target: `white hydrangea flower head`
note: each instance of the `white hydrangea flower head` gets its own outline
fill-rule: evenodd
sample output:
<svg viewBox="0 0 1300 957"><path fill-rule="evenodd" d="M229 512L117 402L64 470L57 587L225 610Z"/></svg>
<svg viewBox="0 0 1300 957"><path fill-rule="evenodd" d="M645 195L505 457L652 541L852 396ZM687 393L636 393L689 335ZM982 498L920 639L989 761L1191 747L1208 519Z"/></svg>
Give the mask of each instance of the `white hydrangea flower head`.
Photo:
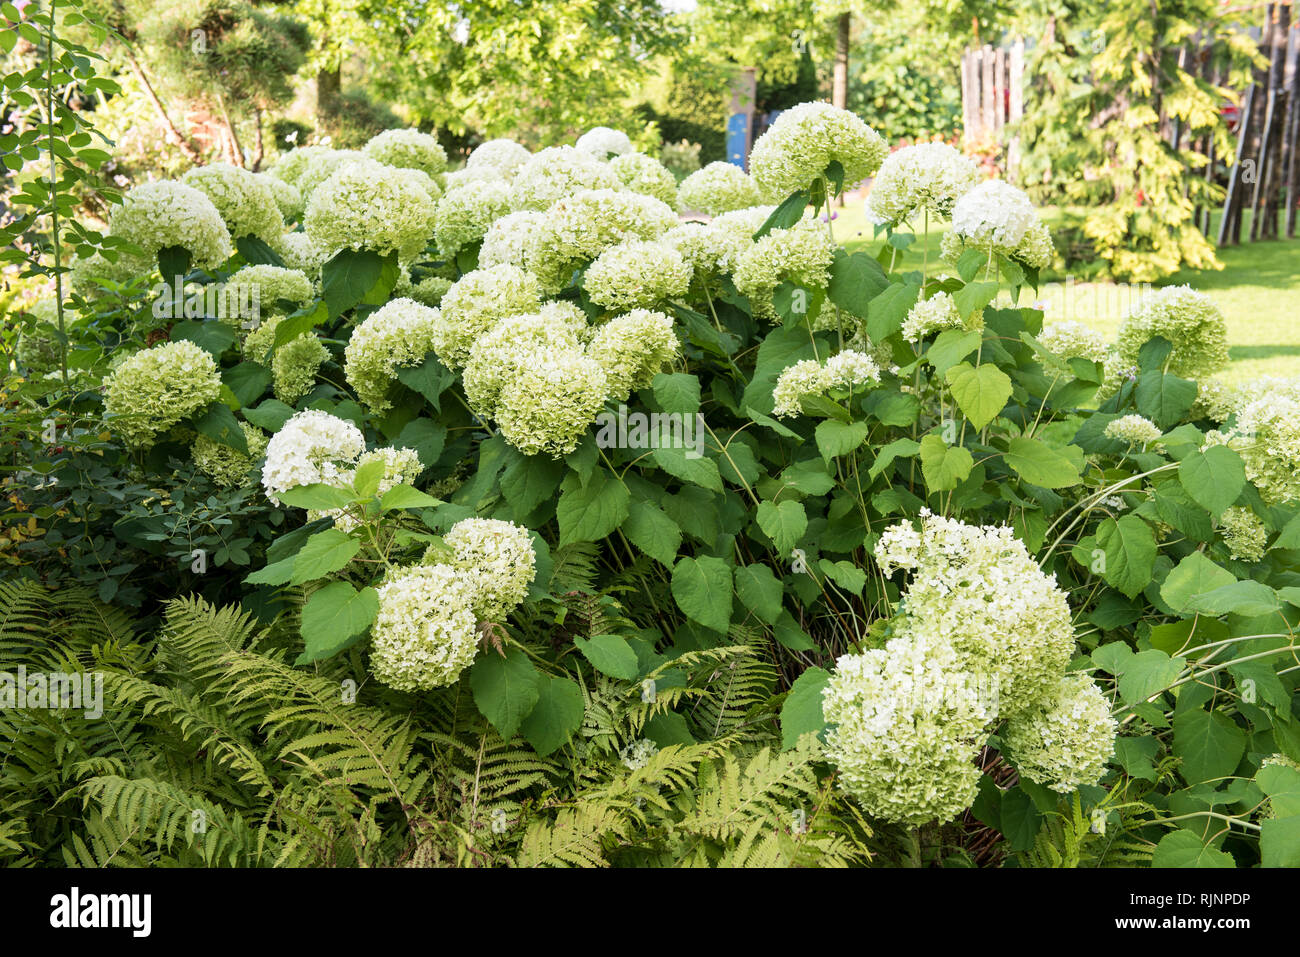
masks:
<svg viewBox="0 0 1300 957"><path fill-rule="evenodd" d="M255 177L270 189L285 224L299 221L303 213L305 204L302 196L297 187L268 173L254 173ZM267 239L268 244L272 241Z"/></svg>
<svg viewBox="0 0 1300 957"><path fill-rule="evenodd" d="M986 709L983 693L949 644L943 641L895 638L883 648L842 656L823 692L823 715L830 726L826 738L826 756L838 769L837 785L854 797L870 815L891 822L913 825L952 820L970 806L977 794L981 772L975 760L993 717Z"/></svg>
<svg viewBox="0 0 1300 957"><path fill-rule="evenodd" d="M498 138L483 142L472 151L466 162L466 169L476 169L482 167L493 168L506 175L511 175L531 159L533 154L525 147L515 141L505 138Z"/></svg>
<svg viewBox="0 0 1300 957"><path fill-rule="evenodd" d="M1051 264L1055 255L1055 247L1046 224L1036 220L1029 228L1024 237L1012 253L1015 258L1036 269L1043 269Z"/></svg>
<svg viewBox="0 0 1300 957"><path fill-rule="evenodd" d="M483 182L491 182L505 185L509 183L509 176L500 169L496 167L485 165L474 167L467 167L446 173L440 177L444 188L443 192L451 192L470 183Z"/></svg>
<svg viewBox="0 0 1300 957"><path fill-rule="evenodd" d="M1113 420L1106 425L1103 433L1105 437L1137 446L1143 446L1159 440L1163 433L1152 421L1138 414L1129 414Z"/></svg>
<svg viewBox="0 0 1300 957"><path fill-rule="evenodd" d="M1010 255L1020 244L1037 220L1037 213L1028 195L1021 190L1001 180L987 180L964 193L955 203L952 213L952 233L974 247Z"/></svg>
<svg viewBox="0 0 1300 957"><path fill-rule="evenodd" d="M366 155L379 162L390 166L419 170L430 176L435 176L445 170L447 165L447 154L434 136L412 129L395 129L384 131L371 138L362 149Z"/></svg>
<svg viewBox="0 0 1300 957"><path fill-rule="evenodd" d="M676 209L678 204L678 189L676 181L671 172L657 160L642 153L627 153L612 160L609 165L627 190L657 198L671 208Z"/></svg>
<svg viewBox="0 0 1300 957"><path fill-rule="evenodd" d="M940 219L950 218L956 200L978 183L979 171L976 163L946 143L932 142L903 147L891 153L882 163L867 200L867 216L876 223L897 226L908 221L923 210Z"/></svg>
<svg viewBox="0 0 1300 957"><path fill-rule="evenodd" d="M315 294L314 286L310 279L300 270L266 264L257 264L244 267L234 273L227 282L227 287L239 288L247 285L262 314L284 310L277 304L283 300L296 308L311 302Z"/></svg>
<svg viewBox="0 0 1300 957"><path fill-rule="evenodd" d="M659 750L658 745L652 740L648 738L638 738L620 749L619 753L620 763L630 771L638 771L645 767Z"/></svg>
<svg viewBox="0 0 1300 957"><path fill-rule="evenodd" d="M1251 400L1239 409L1235 425L1228 437L1228 444L1240 454L1245 465L1246 476L1258 489L1266 502L1278 504L1300 501L1300 398L1285 392Z"/></svg>
<svg viewBox="0 0 1300 957"><path fill-rule="evenodd" d="M452 547L455 557L453 564L461 570L474 592L473 611L481 621L502 622L526 597L536 571L536 555L529 530L511 522L491 519L469 518L456 523L443 538L446 544Z"/></svg>
<svg viewBox="0 0 1300 957"><path fill-rule="evenodd" d="M541 306L541 291L535 278L517 267L510 265L495 265L468 272L453 284L444 295L441 304L441 316L434 333L433 348L444 365L453 371L461 368L467 361L474 342L488 331L500 320L513 315L535 312Z"/></svg>
<svg viewBox="0 0 1300 957"><path fill-rule="evenodd" d="M292 405L309 393L314 386L319 369L330 356L329 350L314 333L309 331L294 338L275 349L272 360L273 386L275 397L286 404Z"/></svg>
<svg viewBox="0 0 1300 957"><path fill-rule="evenodd" d="M545 211L559 200L585 190L621 190L622 185L617 175L610 166L573 147L562 146L546 148L531 156L529 160L520 166L512 183L512 209Z"/></svg>
<svg viewBox="0 0 1300 957"><path fill-rule="evenodd" d="M588 347L588 354L604 369L607 379L607 398L623 401L634 391L650 386L656 374L680 356L680 345L670 317L661 312L638 309L613 318L598 328Z"/></svg>
<svg viewBox="0 0 1300 957"><path fill-rule="evenodd" d="M188 339L160 344L131 354L103 379L105 411L110 415L110 426L128 446L142 448L151 447L159 435L219 399L221 383L220 374L212 355Z"/></svg>
<svg viewBox="0 0 1300 957"><path fill-rule="evenodd" d="M178 182L164 180L137 185L124 195L122 203L110 215L109 233L133 243L151 260L164 248L183 247L189 251L194 265L200 268L214 268L225 262L232 254L232 239L219 211L206 194L195 188Z"/></svg>
<svg viewBox="0 0 1300 957"><path fill-rule="evenodd" d="M293 183L299 190L305 206L317 188L332 176L334 172L343 166L357 161L369 159L363 152L355 150L324 149L311 155Z"/></svg>
<svg viewBox="0 0 1300 957"><path fill-rule="evenodd" d="M576 149L601 161L606 161L612 157L634 152L634 147L629 137L623 132L606 127L594 127L580 136L575 143Z"/></svg>
<svg viewBox="0 0 1300 957"><path fill-rule="evenodd" d="M298 270L312 280L319 278L321 267L333 254L315 244L305 232L289 232L284 234L275 242L270 244L287 268Z"/></svg>
<svg viewBox="0 0 1300 957"><path fill-rule="evenodd" d="M683 296L691 283L692 269L676 249L664 243L655 241L628 240L603 251L586 270L582 284L592 301L612 310L652 307L666 299Z"/></svg>
<svg viewBox="0 0 1300 957"><path fill-rule="evenodd" d="M386 393L396 377L397 367L419 365L434 347L441 320L439 310L428 307L408 298L398 298L390 301L370 315L354 329L344 352L344 373L347 381L370 411L381 415L393 406Z"/></svg>
<svg viewBox="0 0 1300 957"><path fill-rule="evenodd" d="M973 526L922 510L920 535L907 523L886 529L875 547L876 558L885 576L902 567L912 573L894 627L896 636L923 637L952 644L963 668L997 691L999 713L1007 718L1047 692L1069 662L1075 647L1072 619L1066 598L1052 576L1045 575L1008 526Z"/></svg>
<svg viewBox="0 0 1300 957"><path fill-rule="evenodd" d="M533 363L553 349L562 352L580 351L587 332L586 315L573 302L548 302L535 312L504 318L472 344L462 377L467 399L472 409L480 416L494 417L502 388L524 367Z"/></svg>
<svg viewBox="0 0 1300 957"><path fill-rule="evenodd" d="M904 338L911 342L916 343L944 329L961 327L964 323L952 296L944 292L938 292L929 298L920 300L910 309L903 323L901 331Z"/></svg>
<svg viewBox="0 0 1300 957"><path fill-rule="evenodd" d="M853 389L858 386L863 386L879 382L880 376L879 366L871 356L859 351L846 349L828 358L824 363L823 368L829 388Z"/></svg>
<svg viewBox="0 0 1300 957"><path fill-rule="evenodd" d="M397 571L378 587L379 610L371 631L370 664L375 677L385 685L406 692L427 691L454 683L475 658L478 648L477 623L472 609L474 598L473 588L460 570L447 565L419 565Z"/></svg>
<svg viewBox="0 0 1300 957"><path fill-rule="evenodd" d="M343 249L370 249L382 255L395 252L404 260L412 259L424 249L433 233L437 207L434 200L403 171L368 159L343 164L312 193L307 205L304 227L312 242L332 255Z"/></svg>
<svg viewBox="0 0 1300 957"><path fill-rule="evenodd" d="M280 155L273 167L269 170L268 174L286 183L296 185L299 179L314 158L336 152L328 147L315 145L297 147Z"/></svg>
<svg viewBox="0 0 1300 957"><path fill-rule="evenodd" d="M1118 336L1118 350L1122 360L1136 364L1142 345L1152 338L1159 336L1169 341L1173 347L1167 370L1183 378L1200 379L1221 371L1228 362L1227 333L1224 317L1210 297L1194 290L1188 284L1162 288L1145 296L1121 324Z"/></svg>
<svg viewBox="0 0 1300 957"><path fill-rule="evenodd" d="M511 213L494 221L487 229L480 250L478 263L480 267L507 265L528 269L529 252L536 240L546 219L546 213L528 210Z"/></svg>
<svg viewBox="0 0 1300 957"><path fill-rule="evenodd" d="M268 438L262 430L246 422L241 422L240 426L245 438L248 450L246 454L201 434L196 437L190 451L192 460L196 468L208 476L217 485L228 488L246 486L255 462L266 452Z"/></svg>
<svg viewBox="0 0 1300 957"><path fill-rule="evenodd" d="M854 114L825 103L813 102L798 105L781 113L773 124L754 144L749 159L750 174L765 198L776 203L820 178L833 161L843 166L845 186L856 183L877 172L888 152L888 146L879 135Z"/></svg>
<svg viewBox="0 0 1300 957"><path fill-rule="evenodd" d="M1097 684L1086 674L1063 675L1043 696L1008 721L1002 736L1020 774L1032 781L1064 794L1099 782L1113 753L1118 726L1111 714L1111 705Z"/></svg>
<svg viewBox="0 0 1300 957"><path fill-rule="evenodd" d="M444 195L437 205L437 224L435 233L439 252L445 257L452 256L463 247L482 240L492 222L504 216L510 209L511 187L503 181L491 180L476 180L461 183Z"/></svg>
<svg viewBox="0 0 1300 957"><path fill-rule="evenodd" d="M1047 350L1064 359L1081 358L1096 362L1105 362L1110 354L1110 344L1102 333L1082 323L1072 320L1067 320L1044 325L1038 340Z"/></svg>
<svg viewBox="0 0 1300 957"><path fill-rule="evenodd" d="M680 203L686 209L698 210L712 216L753 207L762 203L759 190L753 179L737 165L723 161L714 161L684 178L677 191Z"/></svg>
<svg viewBox="0 0 1300 957"><path fill-rule="evenodd" d="M751 301L757 313L770 317L776 315L770 300L777 287L785 280L810 289L824 289L829 283L829 270L837 247L826 231L815 220L805 219L788 229L774 229L740 253L733 276L737 289Z"/></svg>
<svg viewBox="0 0 1300 957"><path fill-rule="evenodd" d="M495 416L503 438L527 456L547 452L557 458L574 451L598 413L603 409L609 389L606 375L601 365L581 350L553 348L547 352L533 355L533 361L522 367L501 388Z"/></svg>
<svg viewBox="0 0 1300 957"><path fill-rule="evenodd" d="M270 440L267 447L262 480L268 499L274 504L280 504L278 494L295 487L312 484L339 484L350 471L365 450L364 436L354 424L320 410L304 410L293 415Z"/></svg>
<svg viewBox="0 0 1300 957"><path fill-rule="evenodd" d="M1233 506L1225 510L1219 521L1221 533L1232 559L1251 563L1261 561L1266 553L1269 534L1264 522L1249 508Z"/></svg>
<svg viewBox="0 0 1300 957"><path fill-rule="evenodd" d="M773 393L775 403L773 413L778 419L802 415L801 399L807 396L821 394L830 388L830 380L821 363L814 359L806 359L798 362L782 371L774 387Z"/></svg>
<svg viewBox="0 0 1300 957"><path fill-rule="evenodd" d="M677 224L676 214L664 203L651 197L629 191L585 190L558 201L547 211L545 219L532 238L527 254L529 265L547 291L557 292L567 284L574 270L589 263L608 247L629 239L654 240Z"/></svg>
<svg viewBox="0 0 1300 957"><path fill-rule="evenodd" d="M732 211L716 217L708 224L686 222L666 232L661 240L675 246L698 274L728 274L734 272L742 254L754 245L753 235L772 212L775 207L765 206Z"/></svg>
<svg viewBox="0 0 1300 957"><path fill-rule="evenodd" d="M218 162L189 170L182 176L182 182L204 193L215 204L233 239L252 235L269 243L282 235L285 229L284 220L272 189L257 175L230 164Z"/></svg>
<svg viewBox="0 0 1300 957"><path fill-rule="evenodd" d="M416 282L405 276L400 277L393 293L395 298L410 298L428 307L438 307L454 281L443 276L434 275L425 277Z"/></svg>

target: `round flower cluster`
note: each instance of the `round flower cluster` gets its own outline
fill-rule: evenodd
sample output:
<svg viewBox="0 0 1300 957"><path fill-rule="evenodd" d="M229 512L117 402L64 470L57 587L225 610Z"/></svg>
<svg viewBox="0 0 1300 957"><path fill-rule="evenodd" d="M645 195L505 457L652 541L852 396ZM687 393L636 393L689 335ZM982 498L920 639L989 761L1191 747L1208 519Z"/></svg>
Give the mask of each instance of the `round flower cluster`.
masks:
<svg viewBox="0 0 1300 957"><path fill-rule="evenodd" d="M494 417L501 391L517 370L552 350L567 352L581 349L584 340L588 333L585 314L573 303L558 301L545 304L537 312L510 316L499 321L493 328L473 342L462 379L468 401L475 412L484 417Z"/></svg>
<svg viewBox="0 0 1300 957"><path fill-rule="evenodd" d="M1037 339L1047 350L1064 359L1081 358L1096 362L1105 362L1110 354L1110 345L1101 333L1082 323L1070 320L1045 325Z"/></svg>
<svg viewBox="0 0 1300 957"><path fill-rule="evenodd" d="M504 439L527 456L547 452L558 458L575 450L585 432L605 404L608 391L607 377L600 363L580 350L550 350L534 355L531 362L519 369L501 390L495 417Z"/></svg>
<svg viewBox="0 0 1300 957"><path fill-rule="evenodd" d="M823 692L823 714L828 724L826 755L839 771L838 784L857 799L868 813L884 820L913 825L953 819L975 801L981 772L975 761L992 717L970 675L964 672L954 648L942 641L893 639L883 648L842 656Z"/></svg>
<svg viewBox="0 0 1300 957"><path fill-rule="evenodd" d="M569 280L574 270L587 264L605 249L627 239L655 240L678 222L676 216L667 205L651 197L627 191L601 190L584 190L557 202L548 210L533 239L527 254L528 265L547 291L559 291Z"/></svg>
<svg viewBox="0 0 1300 957"><path fill-rule="evenodd" d="M300 270L265 264L245 266L233 274L228 281L228 287L239 288L246 285L252 290L251 301L255 302L261 312L284 311L279 304L282 300L295 308L305 305L314 298L313 282Z"/></svg>
<svg viewBox="0 0 1300 957"><path fill-rule="evenodd" d="M354 424L319 410L304 410L293 415L270 440L267 447L262 480L268 499L274 504L279 505L278 494L294 487L312 484L338 484L349 472L365 449L364 436Z"/></svg>
<svg viewBox="0 0 1300 957"><path fill-rule="evenodd" d="M1005 255L1012 255L1038 220L1036 211L1027 193L1001 180L988 180L965 192L954 204L952 212L952 232L971 246Z"/></svg>
<svg viewBox="0 0 1300 957"><path fill-rule="evenodd" d="M536 311L541 303L541 292L536 281L531 275L512 265L497 265L468 272L456 281L443 296L440 318L434 329L433 348L444 365L454 371L465 364L475 341L487 332L500 320L510 316Z"/></svg>
<svg viewBox="0 0 1300 957"><path fill-rule="evenodd" d="M296 184L303 173L314 158L335 152L328 147L316 145L297 147L281 154L268 174L286 183Z"/></svg>
<svg viewBox="0 0 1300 957"><path fill-rule="evenodd" d="M282 235L276 243L271 244L287 268L298 270L308 277L319 277L321 266L331 257L332 252L315 244L305 232L290 232Z"/></svg>
<svg viewBox="0 0 1300 957"><path fill-rule="evenodd" d="M800 361L782 371L773 389L774 405L773 414L779 418L802 415L802 399L809 396L822 395L834 389L853 391L857 386L866 386L879 381L880 371L875 361L866 354L851 350L845 350L827 359L824 364L812 359Z"/></svg>
<svg viewBox="0 0 1300 957"><path fill-rule="evenodd" d="M1249 508L1233 506L1225 510L1219 521L1222 537L1232 559L1245 562L1257 562L1262 560L1265 555L1268 537L1268 531L1262 520Z"/></svg>
<svg viewBox="0 0 1300 957"><path fill-rule="evenodd" d="M525 210L509 214L493 222L485 233L479 254L478 266L508 265L526 267L528 260L528 252L546 218L545 213L529 210Z"/></svg>
<svg viewBox="0 0 1300 957"><path fill-rule="evenodd" d="M460 569L474 593L473 611L480 620L500 622L526 597L535 574L535 554L530 533L527 529L508 521L476 518L469 518L456 523L443 538L454 551L454 566Z"/></svg>
<svg viewBox="0 0 1300 957"><path fill-rule="evenodd" d="M110 215L110 234L128 241L141 249L146 257L153 259L161 249L183 247L190 252L194 265L203 268L213 268L225 262L232 255L231 236L217 208L204 192L181 183L163 180L138 185L125 194L121 205Z"/></svg>
<svg viewBox="0 0 1300 957"><path fill-rule="evenodd" d="M867 213L875 223L897 226L923 210L942 218L950 217L958 199L977 184L979 178L977 165L950 145L934 142L904 147L893 152L884 160L874 181L867 202Z"/></svg>
<svg viewBox="0 0 1300 957"><path fill-rule="evenodd" d="M684 178L677 191L681 204L684 208L698 210L712 216L756 206L762 201L759 191L753 179L737 165L723 161L714 161Z"/></svg>
<svg viewBox="0 0 1300 957"><path fill-rule="evenodd" d="M274 395L280 400L291 405L311 391L320 367L329 357L329 351L313 332L306 332L283 344L273 352L272 366Z"/></svg>
<svg viewBox="0 0 1300 957"><path fill-rule="evenodd" d="M602 161L607 160L612 157L633 152L634 148L628 136L623 132L606 127L594 127L580 136L575 143L576 149Z"/></svg>
<svg viewBox="0 0 1300 957"><path fill-rule="evenodd" d="M909 311L901 329L903 337L911 342L917 342L943 329L961 327L963 322L954 300L948 293L940 292L927 299L919 300Z"/></svg>
<svg viewBox="0 0 1300 957"><path fill-rule="evenodd" d="M383 254L396 251L402 259L409 260L422 251L433 233L436 211L434 200L403 171L367 158L341 165L312 193L307 205L304 226L313 243L331 255L344 248L359 249L367 248Z"/></svg>
<svg viewBox="0 0 1300 957"><path fill-rule="evenodd" d="M504 174L510 174L529 161L532 155L527 148L512 140L504 138L485 141L472 151L466 162L466 169L475 169L483 167L495 169Z"/></svg>
<svg viewBox="0 0 1300 957"><path fill-rule="evenodd" d="M727 274L735 271L743 254L755 245L753 236L774 209L766 206L733 211L718 216L706 225L695 223L683 223L664 234L662 241L674 246L699 274Z"/></svg>
<svg viewBox="0 0 1300 957"><path fill-rule="evenodd" d="M368 159L364 153L354 150L342 150L326 149L311 156L294 182L305 204L309 201L315 190L333 175L341 167L350 163Z"/></svg>
<svg viewBox="0 0 1300 957"><path fill-rule="evenodd" d="M110 423L128 446L148 448L158 435L217 400L221 385L220 374L212 355L187 339L158 345L132 354L113 370L103 381L105 410L114 420Z"/></svg>
<svg viewBox="0 0 1300 957"><path fill-rule="evenodd" d="M1042 696L1065 669L1075 648L1070 608L1054 577L1044 574L1010 527L972 526L922 510L920 533L907 523L884 530L874 552L883 573L889 575L900 567L912 573L894 633L900 637L925 636L951 643L963 663L963 668L990 682L1000 695L999 712L1008 717Z"/></svg>
<svg viewBox="0 0 1300 957"><path fill-rule="evenodd" d="M445 190L449 192L471 183L480 182L491 182L501 184L508 184L510 177L503 171L495 167L484 165L474 167L467 167L452 171L441 175L440 180Z"/></svg>
<svg viewBox="0 0 1300 957"><path fill-rule="evenodd" d="M385 413L393 405L386 395L398 367L421 364L429 351L433 350L440 323L440 311L422 305L410 299L401 298L391 300L369 316L355 328L344 352L344 375L360 400L375 414Z"/></svg>
<svg viewBox="0 0 1300 957"><path fill-rule="evenodd" d="M242 421L240 425L245 438L248 450L247 454L203 435L198 435L191 448L191 455L194 465L218 485L225 487L239 487L245 484L255 463L267 451L268 439L264 432L248 423Z"/></svg>
<svg viewBox="0 0 1300 957"><path fill-rule="evenodd" d="M1258 489L1266 502L1277 504L1300 501L1300 397L1283 393L1261 397L1248 402L1238 410L1235 425L1228 437L1228 444L1239 453L1244 461L1246 476Z"/></svg>
<svg viewBox="0 0 1300 957"><path fill-rule="evenodd" d="M447 165L446 152L435 137L412 129L394 129L381 132L369 140L363 148L365 154L378 162L395 167L419 170L430 176L435 176L444 171Z"/></svg>
<svg viewBox="0 0 1300 957"><path fill-rule="evenodd" d="M888 153L888 146L882 138L853 113L819 102L799 104L781 113L773 124L754 144L749 158L750 174L764 197L770 201L779 201L823 176L832 162L838 162L843 170L843 180L846 185L857 183L876 172Z"/></svg>
<svg viewBox="0 0 1300 957"><path fill-rule="evenodd" d="M591 264L584 275L583 286L593 302L613 310L652 306L665 299L684 295L690 285L692 270L677 250L662 242L631 240L605 249Z"/></svg>
<svg viewBox="0 0 1300 957"><path fill-rule="evenodd" d="M1226 322L1211 298L1184 285L1162 288L1144 297L1133 311L1121 324L1118 336L1118 351L1124 361L1136 364L1141 347L1150 339L1159 336L1170 342L1173 347L1167 370L1183 378L1200 379L1218 372L1228 363Z"/></svg>
<svg viewBox="0 0 1300 957"><path fill-rule="evenodd" d="M786 281L811 289L825 288L829 282L829 270L837 247L825 230L814 220L803 220L788 229L775 229L753 243L739 255L733 278L737 289L750 300L757 312L774 316L771 299L776 287Z"/></svg>
<svg viewBox="0 0 1300 957"><path fill-rule="evenodd" d="M645 767L658 752L659 748L655 741L648 738L638 738L620 749L619 754L620 761L624 767L631 771L638 771Z"/></svg>
<svg viewBox="0 0 1300 957"><path fill-rule="evenodd" d="M1097 784L1113 754L1117 728L1109 703L1096 683L1086 674L1068 674L1058 678L1054 686L1031 705L1015 715L1007 723L1002 739L1014 758L1017 769L1025 778L1067 795L1082 786Z"/></svg>
<svg viewBox="0 0 1300 957"><path fill-rule="evenodd" d="M634 391L650 386L656 374L680 356L680 346L670 317L660 312L639 309L614 317L598 329L588 347L588 353L604 370L607 381L607 398L624 400Z"/></svg>
<svg viewBox="0 0 1300 957"><path fill-rule="evenodd" d="M1113 420L1107 424L1104 430L1105 437L1127 443L1131 445L1144 446L1149 443L1159 440L1163 433L1154 423L1141 415L1129 414Z"/></svg>
<svg viewBox="0 0 1300 957"><path fill-rule="evenodd" d="M302 195L297 187L269 173L258 173L253 175L269 188L274 198L283 220L286 224L296 222L301 218L304 207L304 201Z"/></svg>
<svg viewBox="0 0 1300 957"><path fill-rule="evenodd" d="M627 153L612 160L609 165L627 190L657 198L671 208L676 208L678 199L678 188L672 173L657 160L642 153Z"/></svg>
<svg viewBox="0 0 1300 957"><path fill-rule="evenodd" d="M404 274L399 277L393 291L393 298L410 298L426 306L437 307L453 284L452 280L439 275L427 276L414 283L409 276Z"/></svg>
<svg viewBox="0 0 1300 957"><path fill-rule="evenodd" d="M395 572L378 588L379 610L371 631L370 658L371 669L379 681L399 691L426 691L454 683L474 659L478 649L476 622L473 610L474 590L459 570L447 565L418 565Z"/></svg>
<svg viewBox="0 0 1300 957"><path fill-rule="evenodd" d="M437 203L437 222L435 235L439 251L444 257L454 256L462 247L482 240L492 222L502 217L510 210L511 189L505 182L491 180L475 180L460 184L445 194Z"/></svg>
<svg viewBox="0 0 1300 957"><path fill-rule="evenodd" d="M285 231L284 220L272 188L255 174L226 163L214 163L206 166L193 168L184 174L181 182L204 193L217 208L232 237L254 236L268 243L276 240Z"/></svg>
<svg viewBox="0 0 1300 957"><path fill-rule="evenodd" d="M535 154L519 168L512 183L513 209L518 210L528 209L544 212L559 200L583 190L619 190L622 185L617 175L608 164L572 147L548 147Z"/></svg>

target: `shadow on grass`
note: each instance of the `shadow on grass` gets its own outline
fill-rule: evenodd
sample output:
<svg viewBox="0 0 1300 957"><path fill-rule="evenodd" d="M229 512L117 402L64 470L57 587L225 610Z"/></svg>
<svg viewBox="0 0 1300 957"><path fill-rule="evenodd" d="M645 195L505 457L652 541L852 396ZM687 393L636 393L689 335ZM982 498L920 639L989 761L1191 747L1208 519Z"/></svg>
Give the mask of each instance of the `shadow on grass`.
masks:
<svg viewBox="0 0 1300 957"><path fill-rule="evenodd" d="M1300 345L1252 345L1244 346L1234 345L1229 347L1229 355L1231 360L1259 359L1284 356L1300 356Z"/></svg>

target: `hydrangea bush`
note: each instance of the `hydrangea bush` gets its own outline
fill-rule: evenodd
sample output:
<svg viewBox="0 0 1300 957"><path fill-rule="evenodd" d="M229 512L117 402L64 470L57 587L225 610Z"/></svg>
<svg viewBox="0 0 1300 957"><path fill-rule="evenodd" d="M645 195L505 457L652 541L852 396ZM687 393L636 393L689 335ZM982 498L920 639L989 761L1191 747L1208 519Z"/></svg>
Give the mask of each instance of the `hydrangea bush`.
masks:
<svg viewBox="0 0 1300 957"><path fill-rule="evenodd" d="M1054 249L1029 197L942 144L897 149L854 115L815 102L786 111L753 148L749 172L713 163L674 186L663 168L609 128L533 153L509 139L485 142L451 173L435 138L408 130L377 135L360 154L305 146L282 157L272 173L305 203L300 228L267 184L232 194L226 169L132 190L111 225L165 274L177 247L206 270L191 282L257 284L266 313L252 330L206 315L165 326L166 341L111 360L95 412L138 467L164 473L170 455L294 515L242 588L242 601L314 675L357 683L365 702L457 753L464 728L529 771L492 799L519 824L491 852L529 863L578 820L602 861L719 863L762 850L772 861L939 863L1286 863L1300 853L1287 796L1300 784L1294 625L1300 614L1300 384L1230 390L1210 379L1227 362L1223 319L1206 297L1182 286L1157 291L1132 312L1114 344L1080 323L1051 323L1027 301ZM705 818L721 778L755 788L777 769L804 789L753 802L775 811L749 833ZM836 194L868 177L876 238L849 252L826 215ZM952 225L923 274L894 266L931 217ZM539 809L547 779L568 805L609 810L600 820ZM638 782L653 796L632 812L602 803ZM708 223L683 223L677 209L708 213Z"/></svg>

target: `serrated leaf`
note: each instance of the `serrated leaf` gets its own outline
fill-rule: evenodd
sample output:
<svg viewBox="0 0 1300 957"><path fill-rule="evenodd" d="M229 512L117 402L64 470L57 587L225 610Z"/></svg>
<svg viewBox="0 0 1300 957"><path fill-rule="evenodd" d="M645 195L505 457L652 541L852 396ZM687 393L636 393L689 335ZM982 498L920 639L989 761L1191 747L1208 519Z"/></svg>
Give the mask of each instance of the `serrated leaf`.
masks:
<svg viewBox="0 0 1300 957"><path fill-rule="evenodd" d="M682 557L672 571L671 591L679 607L687 617L705 627L720 632L726 632L731 618L733 586L731 571L726 562L713 556L701 556L697 558Z"/></svg>
<svg viewBox="0 0 1300 957"><path fill-rule="evenodd" d="M574 644L587 660L600 672L614 678L629 681L633 680L639 675L639 664L635 652L624 638L610 633L586 638L575 638Z"/></svg>
<svg viewBox="0 0 1300 957"><path fill-rule="evenodd" d="M581 726L585 712L585 704L581 689L578 684L569 678L555 676L541 679L538 686L538 701L520 726L520 732L538 754L544 756L550 754L569 741Z"/></svg>
<svg viewBox="0 0 1300 957"><path fill-rule="evenodd" d="M975 368L965 361L947 370L945 377L953 397L961 410L976 429L982 429L1002 411L1012 393L1012 384L1010 378L996 366L986 362Z"/></svg>
<svg viewBox="0 0 1300 957"><path fill-rule="evenodd" d="M804 671L793 683L782 706L780 717L783 750L793 749L805 734L820 734L828 727L822 709L823 692L831 677L829 672L819 667L811 667Z"/></svg>
<svg viewBox="0 0 1300 957"><path fill-rule="evenodd" d="M480 712L497 731L504 741L512 738L525 718L532 710L540 698L541 676L525 653L520 648L510 647L504 657L492 651L481 655L470 670L470 684L474 700Z"/></svg>
<svg viewBox="0 0 1300 957"><path fill-rule="evenodd" d="M331 657L354 643L376 619L379 607L378 594L372 586L358 591L348 582L333 582L313 592L303 608L301 618L301 633L305 642L305 649L294 663L303 664Z"/></svg>

